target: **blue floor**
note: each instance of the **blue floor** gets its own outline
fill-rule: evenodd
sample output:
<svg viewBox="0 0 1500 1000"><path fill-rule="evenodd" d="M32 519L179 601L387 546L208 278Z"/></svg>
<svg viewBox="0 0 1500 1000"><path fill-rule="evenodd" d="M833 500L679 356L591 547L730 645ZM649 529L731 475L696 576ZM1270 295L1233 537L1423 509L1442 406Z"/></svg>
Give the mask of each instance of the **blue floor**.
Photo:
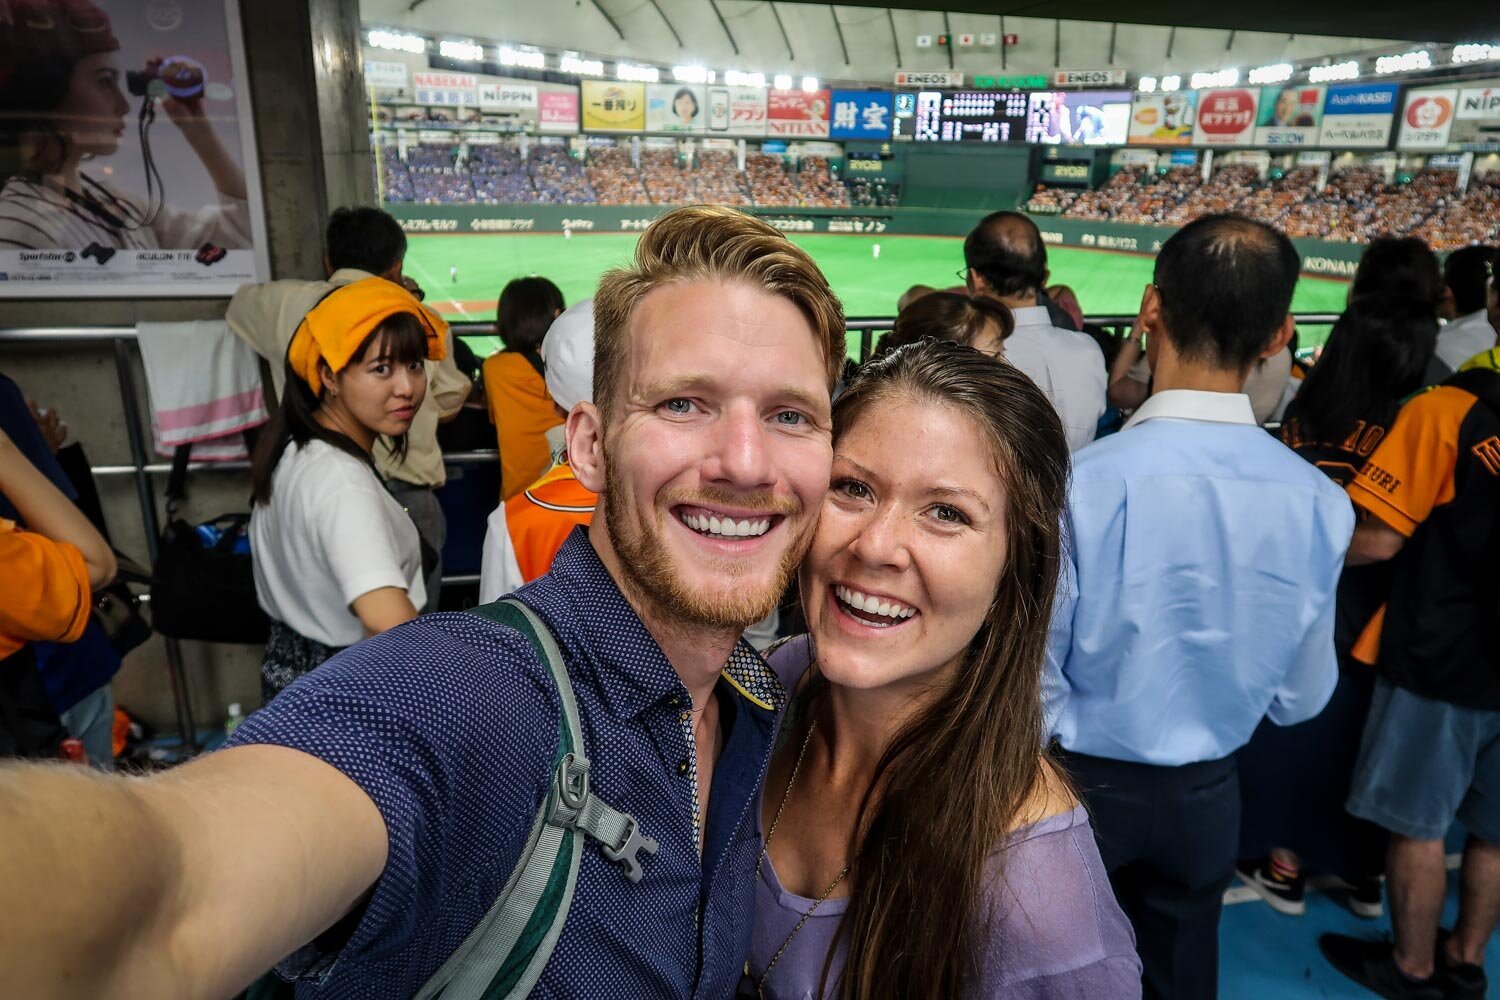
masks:
<svg viewBox="0 0 1500 1000"><path fill-rule="evenodd" d="M1317 947L1317 938L1326 931L1373 938L1390 933L1389 917L1376 921L1358 918L1322 892L1310 892L1305 916L1292 918L1277 913L1260 900L1229 905L1224 908L1220 931L1221 953L1220 1000L1295 1000L1299 998L1369 998L1375 996L1334 971L1323 959ZM1489 998L1500 1000L1500 936L1490 942L1486 965L1491 981ZM1458 907L1457 871L1451 872L1443 925L1451 928Z"/></svg>

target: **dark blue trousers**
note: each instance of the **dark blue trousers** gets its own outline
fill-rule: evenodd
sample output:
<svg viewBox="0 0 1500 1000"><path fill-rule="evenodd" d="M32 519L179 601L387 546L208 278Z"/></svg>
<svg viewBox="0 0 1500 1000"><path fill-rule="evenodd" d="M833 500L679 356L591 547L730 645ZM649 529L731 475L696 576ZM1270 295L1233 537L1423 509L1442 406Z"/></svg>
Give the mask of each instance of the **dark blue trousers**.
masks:
<svg viewBox="0 0 1500 1000"><path fill-rule="evenodd" d="M1217 995L1218 929L1223 894L1234 874L1240 824L1240 795L1235 757L1168 768L1062 752L1061 762L1078 786L1088 806L1104 864L1118 900L1134 928L1143 969L1144 996L1149 1000L1215 1000Z"/></svg>

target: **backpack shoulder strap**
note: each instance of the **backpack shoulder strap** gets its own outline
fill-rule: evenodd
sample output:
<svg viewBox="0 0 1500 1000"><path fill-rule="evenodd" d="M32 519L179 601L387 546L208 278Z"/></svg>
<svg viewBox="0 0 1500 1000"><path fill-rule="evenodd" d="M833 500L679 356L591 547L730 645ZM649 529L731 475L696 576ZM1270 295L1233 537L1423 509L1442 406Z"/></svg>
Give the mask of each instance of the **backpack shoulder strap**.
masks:
<svg viewBox="0 0 1500 1000"><path fill-rule="evenodd" d="M517 1000L530 994L556 946L575 890L585 834L599 840L607 858L625 863L630 881L638 881L642 872L635 852L656 853L657 842L641 835L634 817L612 810L589 791L589 762L583 751L583 735L571 682L556 641L544 622L520 601L511 598L472 609L475 615L519 631L546 664L559 693L562 716L551 787L532 824L528 839L502 891L480 922L416 995L416 1000Z"/></svg>

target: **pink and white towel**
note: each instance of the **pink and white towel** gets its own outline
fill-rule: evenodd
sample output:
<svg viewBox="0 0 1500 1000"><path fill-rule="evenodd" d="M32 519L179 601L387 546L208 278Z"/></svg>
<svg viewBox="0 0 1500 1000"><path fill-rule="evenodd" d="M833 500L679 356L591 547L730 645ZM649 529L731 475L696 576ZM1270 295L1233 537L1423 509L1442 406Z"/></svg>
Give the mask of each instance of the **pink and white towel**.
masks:
<svg viewBox="0 0 1500 1000"><path fill-rule="evenodd" d="M258 357L246 343L233 335L223 320L170 323L140 323L136 328L151 402L153 443L159 455L171 456L179 445L192 444L191 459L201 461L244 460L248 455L241 432L266 422L269 416L264 401Z"/></svg>

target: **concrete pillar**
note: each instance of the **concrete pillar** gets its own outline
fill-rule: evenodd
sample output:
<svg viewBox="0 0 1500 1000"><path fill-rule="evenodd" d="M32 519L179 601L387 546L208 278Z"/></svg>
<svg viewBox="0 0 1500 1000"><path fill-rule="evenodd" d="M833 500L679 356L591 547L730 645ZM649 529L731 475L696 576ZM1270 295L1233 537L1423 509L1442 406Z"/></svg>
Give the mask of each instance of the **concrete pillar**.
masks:
<svg viewBox="0 0 1500 1000"><path fill-rule="evenodd" d="M240 4L269 239L269 257L274 278L322 276L322 227L332 206L375 203L360 50L358 0L241 0ZM59 411L96 466L130 463L112 349L108 344L72 346L0 343L0 370L15 380L30 398ZM139 322L222 318L225 299L124 299L7 301L0 305L0 328L70 325L133 325ZM194 714L199 727L221 722L228 702L239 701L248 709L259 704L258 671L260 648L182 643ZM116 680L117 701L149 724L164 730L175 729L171 690L162 643L158 637L132 653ZM99 480L101 500L115 546L143 565L149 561L133 480L123 477ZM248 509L249 478L242 473L206 472L192 476L181 516L198 521L228 511ZM138 394L145 401L145 382L137 359L133 365ZM166 479L157 475L153 483L159 499ZM149 413L141 413L142 426L149 428Z"/></svg>

